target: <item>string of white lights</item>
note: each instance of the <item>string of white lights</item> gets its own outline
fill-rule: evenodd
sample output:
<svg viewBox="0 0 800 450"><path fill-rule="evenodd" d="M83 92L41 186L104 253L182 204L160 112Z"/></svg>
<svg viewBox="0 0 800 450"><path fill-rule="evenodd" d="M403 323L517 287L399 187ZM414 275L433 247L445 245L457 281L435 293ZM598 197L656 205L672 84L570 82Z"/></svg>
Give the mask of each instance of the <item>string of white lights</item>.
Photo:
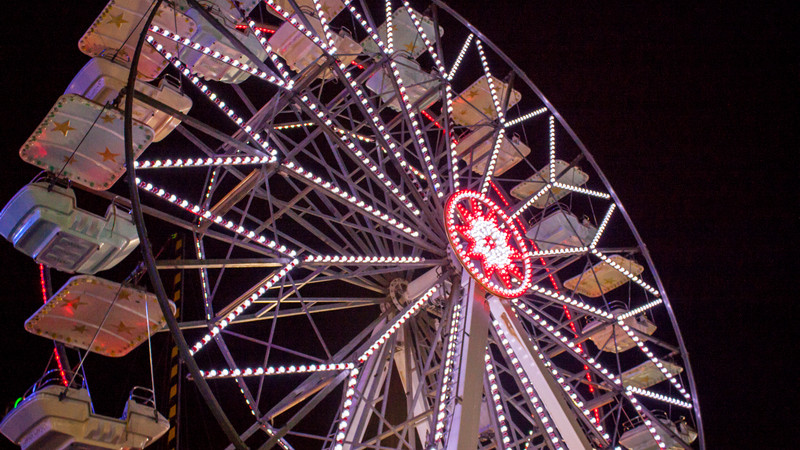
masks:
<svg viewBox="0 0 800 450"><path fill-rule="evenodd" d="M219 156L215 157L176 159L134 161L134 168L139 169L183 168L186 167L206 167L229 166L266 164L275 160L270 156Z"/></svg>
<svg viewBox="0 0 800 450"><path fill-rule="evenodd" d="M627 312L616 317L616 319L620 321L624 320L629 317L639 314L654 307L663 303L663 299L659 298L646 304L639 307L633 309Z"/></svg>
<svg viewBox="0 0 800 450"><path fill-rule="evenodd" d="M438 409L436 412L434 434L434 442L441 441L444 437L445 420L447 416L446 410L452 393L451 391L454 383L452 375L454 369L457 352L457 340L461 326L461 304L455 304L453 309L447 341L445 349L443 376L440 382L440 390L438 400Z"/></svg>
<svg viewBox="0 0 800 450"><path fill-rule="evenodd" d="M396 265L421 263L425 261L425 258L419 257L408 257L404 256L398 257L372 256L354 256L332 255L307 255L303 261L307 263L339 264L389 264Z"/></svg>
<svg viewBox="0 0 800 450"><path fill-rule="evenodd" d="M573 248L558 248L549 250L537 251L530 253L530 256L535 258L536 257L550 256L559 255L582 253L588 251L588 247L575 247Z"/></svg>
<svg viewBox="0 0 800 450"><path fill-rule="evenodd" d="M210 330L209 333L204 336L191 347L190 354L194 355L218 334L228 326L240 315L256 301L260 296L264 294L291 271L300 261L295 258L274 275L253 293L240 299L237 304L232 305L233 309L225 318L218 320Z"/></svg>
<svg viewBox="0 0 800 450"><path fill-rule="evenodd" d="M357 359L358 363L363 363L389 339L405 322L416 314L419 310L432 296L438 289L438 286L433 286L407 309L405 313L396 318L392 325L379 337L375 340L371 346L360 355Z"/></svg>
<svg viewBox="0 0 800 450"><path fill-rule="evenodd" d="M635 394L644 396L649 398L685 408L692 409L692 404L688 402L644 389L639 388L634 386L626 386L626 389L634 393Z"/></svg>
<svg viewBox="0 0 800 450"><path fill-rule="evenodd" d="M543 114L549 110L545 107L535 110L517 118L507 121L503 126L507 128L522 122L529 119Z"/></svg>
<svg viewBox="0 0 800 450"><path fill-rule="evenodd" d="M552 186L558 188L575 192L592 196L600 198L607 200L611 198L609 194L603 192L592 190L587 189L580 187L562 183L558 182L554 182Z"/></svg>
<svg viewBox="0 0 800 450"><path fill-rule="evenodd" d="M539 285L532 285L531 290L547 296L559 302L564 305L580 309L586 312L606 318L613 321L615 319L614 315L601 309L583 302L574 298L570 298L556 291L538 286Z"/></svg>
<svg viewBox="0 0 800 450"><path fill-rule="evenodd" d="M465 54L468 49L471 42L474 37L474 33L470 33L466 39L450 71L446 77L448 81L452 80L462 61Z"/></svg>
<svg viewBox="0 0 800 450"><path fill-rule="evenodd" d="M372 206L367 204L361 199L328 181L323 179L315 174L291 161L285 160L281 165L296 174L345 200L357 208L367 213L367 217L373 217L413 237L419 237L419 231L415 230L410 226L395 218L390 216L385 212Z"/></svg>
<svg viewBox="0 0 800 450"><path fill-rule="evenodd" d="M480 39L475 39L475 43L478 51L483 69L490 91L493 103L501 129L497 130L497 137L484 173L480 191L484 194L488 191L489 186L488 182L491 178L496 165L499 153L505 134L505 127L504 129L505 118L489 66Z"/></svg>
<svg viewBox="0 0 800 450"><path fill-rule="evenodd" d="M500 439L502 443L503 449L509 449L511 441L509 430L506 418L506 414L504 410L497 379L491 359L487 348L487 352L485 356L485 368L490 387L489 395L494 405L494 411L498 420L499 430L501 434Z"/></svg>
<svg viewBox="0 0 800 450"><path fill-rule="evenodd" d="M515 220L520 214L526 210L532 205L543 195L551 188L551 184L546 184L543 188L539 190L536 194L531 197L511 214L509 217L510 220Z"/></svg>
<svg viewBox="0 0 800 450"><path fill-rule="evenodd" d="M640 286L655 296L660 296L660 292L637 276L627 270L595 248L591 248L591 253L595 255L608 265L624 275L632 281Z"/></svg>
<svg viewBox="0 0 800 450"><path fill-rule="evenodd" d="M334 439L334 450L343 450L344 446L344 442L349 424L352 411L351 410L354 404L353 399L355 395L355 386L357 385L359 372L359 368L357 367L351 369L346 388L344 401L342 405L339 421Z"/></svg>
<svg viewBox="0 0 800 450"><path fill-rule="evenodd" d="M307 373L336 371L349 370L355 368L355 363L349 362L347 363L332 363L310 364L270 366L264 367L260 366L255 368L249 367L242 369L237 368L233 369L226 368L219 370L214 369L200 372L203 377L207 379L213 379L241 377L266 376Z"/></svg>
<svg viewBox="0 0 800 450"><path fill-rule="evenodd" d="M556 172L555 168L556 152L556 148L555 141L556 143L555 130L555 119L552 114L549 118L549 163L550 183L556 183Z"/></svg>
<svg viewBox="0 0 800 450"><path fill-rule="evenodd" d="M594 249L599 241L605 230L616 207L616 203L611 203L605 215L598 228L592 241L589 246L590 249Z"/></svg>

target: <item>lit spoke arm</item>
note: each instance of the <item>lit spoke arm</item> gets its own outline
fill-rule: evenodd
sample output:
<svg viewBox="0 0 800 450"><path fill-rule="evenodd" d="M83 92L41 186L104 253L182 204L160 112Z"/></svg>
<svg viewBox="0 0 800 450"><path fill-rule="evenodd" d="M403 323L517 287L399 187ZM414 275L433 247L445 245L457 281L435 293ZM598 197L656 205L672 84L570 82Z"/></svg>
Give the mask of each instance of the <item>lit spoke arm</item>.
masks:
<svg viewBox="0 0 800 450"><path fill-rule="evenodd" d="M630 327L622 321L618 321L617 324L636 344L645 355L662 373L681 394L686 400L691 401L691 396L676 378L664 365Z"/></svg>
<svg viewBox="0 0 800 450"><path fill-rule="evenodd" d="M551 115L549 118L549 183L556 183L556 168L555 163L556 147L555 124L555 118Z"/></svg>
<svg viewBox="0 0 800 450"><path fill-rule="evenodd" d="M135 169L152 169L175 168L202 167L236 166L241 165L259 165L274 162L274 158L270 156L246 156L237 155L233 156L223 156L211 158L211 157L204 158L200 157L196 158L155 160L138 160L134 162Z"/></svg>
<svg viewBox="0 0 800 450"><path fill-rule="evenodd" d="M633 274L623 267L599 251L595 248L591 248L591 253L598 257L608 265L624 275L632 281L640 286L655 296L660 296L660 292L637 276Z"/></svg>
<svg viewBox="0 0 800 450"><path fill-rule="evenodd" d="M157 51L174 66L188 79L210 100L224 113L229 117L232 122L256 141L261 147L265 151L273 158L271 162L277 161L277 152L269 146L265 138L258 133L255 133L249 125L244 125L244 120L235 113L235 111L219 99L217 95L209 89L207 85L201 81L199 77L188 69L188 67L177 58L165 50L162 45L155 42L154 38L148 35L147 40L153 47Z"/></svg>
<svg viewBox="0 0 800 450"><path fill-rule="evenodd" d="M639 307L633 309L627 312L616 317L617 320L623 320L629 317L631 317L639 314L663 303L663 299L659 298L646 304Z"/></svg>
<svg viewBox="0 0 800 450"><path fill-rule="evenodd" d="M585 303L579 300L572 298L572 299L560 293L534 284L530 290L542 295L547 296L565 306L580 309L586 313L591 315L596 316L610 320L614 320L615 316L612 314L594 306Z"/></svg>
<svg viewBox="0 0 800 450"><path fill-rule="evenodd" d="M226 220L222 217L186 200L182 199L151 183L143 181L137 177L137 182L140 189L155 195L203 219L211 221L239 235L262 245L274 251L285 254L290 257L296 256L296 251L288 249L283 245L279 245L274 241L245 228L241 225L237 226L233 221Z"/></svg>
<svg viewBox="0 0 800 450"><path fill-rule="evenodd" d="M470 33L463 45L450 71L447 75L447 80L452 80L460 65L462 60L468 49L471 42L474 37L474 33Z"/></svg>
<svg viewBox="0 0 800 450"><path fill-rule="evenodd" d="M532 257L553 256L569 254L583 253L589 250L588 247L578 247L574 248L564 248L548 250L540 251L536 251L528 254Z"/></svg>
<svg viewBox="0 0 800 450"><path fill-rule="evenodd" d="M496 164L499 151L505 135L505 127L504 129L505 118L489 66L480 39L475 39L476 47L478 51L483 69L491 94L492 100L499 122L500 128L497 133L493 148L484 173L480 191L484 194L488 191L489 185L488 181L491 179ZM512 89L509 85L508 90Z"/></svg>
<svg viewBox="0 0 800 450"><path fill-rule="evenodd" d="M546 185L519 207L509 216L509 220L514 220L536 202L542 195L546 194L551 187L550 183Z"/></svg>
<svg viewBox="0 0 800 450"><path fill-rule="evenodd" d="M490 404L494 405L494 410L500 428L499 430L502 435L498 437L502 443L502 448L506 449L510 448L511 440L508 431L508 425L506 419L506 414L503 407L503 400L501 396L491 358L487 348L487 353L485 356L485 364L487 378L489 382L490 390L489 395L487 395L487 401L491 400Z"/></svg>
<svg viewBox="0 0 800 450"><path fill-rule="evenodd" d="M221 54L221 53L173 32L159 27L155 25L151 25L149 31L170 39L179 44L200 52L207 56L243 71L247 72L259 78L274 84L279 87L284 88L289 88L285 82L273 74L265 72L256 68L240 62L240 61ZM151 44L156 45L154 41L152 42L148 39Z"/></svg>
<svg viewBox="0 0 800 450"><path fill-rule="evenodd" d="M448 406L453 402L452 395L455 388L454 370L457 358L457 340L464 325L462 319L461 304L454 304L448 331L449 334L447 338L444 357L442 364L443 368L442 375L440 382L440 390L438 394L436 403L438 406L436 410L434 434L433 438L434 442L440 442L444 439Z"/></svg>
<svg viewBox="0 0 800 450"><path fill-rule="evenodd" d="M616 204L612 203L609 208L599 226L595 236L589 246L590 249L594 250L605 230L616 207Z"/></svg>
<svg viewBox="0 0 800 450"><path fill-rule="evenodd" d="M208 333L191 347L190 352L193 356L223 330L228 326L260 297L281 280L299 263L299 259L293 259L290 263L285 266L277 273L270 278L255 291L252 294L243 296L235 302L229 308L231 311L222 319L218 319Z"/></svg>
<svg viewBox="0 0 800 450"><path fill-rule="evenodd" d="M213 379L241 377L267 376L304 373L325 372L348 370L355 368L355 363L341 363L319 364L310 363L306 364L283 366L265 366L253 367L215 370L201 371L202 376L207 379Z"/></svg>
<svg viewBox="0 0 800 450"><path fill-rule="evenodd" d="M535 110L517 118L507 121L504 125L505 128L507 128L527 120L545 113L549 110L545 107Z"/></svg>
<svg viewBox="0 0 800 450"><path fill-rule="evenodd" d="M332 265L339 264L367 265L369 266L386 264L387 265L416 265L426 262L425 258L419 257L395 257L373 256L354 256L332 255L307 255L304 260L304 265L308 265L312 266L316 264Z"/></svg>
<svg viewBox="0 0 800 450"><path fill-rule="evenodd" d="M410 226L390 216L386 213L366 203L355 196L325 180L291 161L284 161L283 166L301 179L312 183L322 188L324 193L329 193L331 197L346 201L349 206L354 206L361 211L368 217L375 219L383 223L387 224L412 237L417 238L420 234Z"/></svg>
<svg viewBox="0 0 800 450"><path fill-rule="evenodd" d="M574 192L596 197L607 200L611 198L609 194L602 192L583 188L571 185L558 182L554 182L553 186L561 189L568 190Z"/></svg>

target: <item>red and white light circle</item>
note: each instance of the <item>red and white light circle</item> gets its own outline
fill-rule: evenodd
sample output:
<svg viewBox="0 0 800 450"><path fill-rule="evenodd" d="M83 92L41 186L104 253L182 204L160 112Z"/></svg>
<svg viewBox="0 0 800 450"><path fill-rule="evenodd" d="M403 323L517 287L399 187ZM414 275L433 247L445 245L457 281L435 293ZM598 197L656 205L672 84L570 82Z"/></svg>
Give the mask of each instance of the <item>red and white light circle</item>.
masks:
<svg viewBox="0 0 800 450"><path fill-rule="evenodd" d="M531 286L532 272L532 263L524 240L519 230L508 217L494 202L484 195L470 190L464 190L454 193L445 205L445 222L450 242L460 262L477 281L490 293L506 298L516 298L525 293ZM481 264L475 264L473 260L478 260Z"/></svg>

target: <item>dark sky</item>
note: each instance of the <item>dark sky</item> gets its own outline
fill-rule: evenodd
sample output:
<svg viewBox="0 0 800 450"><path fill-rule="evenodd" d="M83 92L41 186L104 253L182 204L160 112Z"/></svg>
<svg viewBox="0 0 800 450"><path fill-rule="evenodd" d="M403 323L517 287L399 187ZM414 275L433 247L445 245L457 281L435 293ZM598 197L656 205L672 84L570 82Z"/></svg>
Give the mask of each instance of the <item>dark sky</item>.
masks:
<svg viewBox="0 0 800 450"><path fill-rule="evenodd" d="M709 448L781 448L791 441L789 419L797 416L795 403L787 398L797 391L798 375L789 363L797 348L794 330L797 270L798 196L798 79L798 10L788 2L738 6L732 2L712 4L614 1L519 2L452 3L454 7L509 55L532 79L579 135L608 177L648 246L672 302L693 363ZM76 42L103 6L103 1L51 2L15 3L7 8L0 46L3 91L1 129L8 159L0 186L0 203L4 203L38 171L20 161L16 152L87 58L78 51ZM25 333L21 323L40 305L36 264L3 242L0 246L5 272L0 283L4 331L2 365L10 375L0 390L2 404L20 395L39 375L48 354L48 343Z"/></svg>

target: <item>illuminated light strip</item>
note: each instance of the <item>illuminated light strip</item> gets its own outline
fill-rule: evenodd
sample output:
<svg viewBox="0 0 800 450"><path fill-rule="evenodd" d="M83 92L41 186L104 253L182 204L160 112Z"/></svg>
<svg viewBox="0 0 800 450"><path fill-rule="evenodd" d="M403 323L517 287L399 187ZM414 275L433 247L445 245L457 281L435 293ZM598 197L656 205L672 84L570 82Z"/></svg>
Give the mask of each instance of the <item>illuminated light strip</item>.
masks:
<svg viewBox="0 0 800 450"><path fill-rule="evenodd" d="M483 69L491 94L493 104L498 117L498 120L501 127L497 135L497 138L486 168L481 188L481 193L486 193L489 187L487 181L491 177L495 167L502 142L505 135L505 128L503 127L505 119L497 93L486 57L480 39L475 39L475 43L478 51Z"/></svg>
<svg viewBox="0 0 800 450"><path fill-rule="evenodd" d="M313 0L313 3L320 21L323 31L328 42L329 52L331 54L337 53L337 49L335 43L334 36L328 24L328 21L323 10L322 6L322 2L318 0Z"/></svg>
<svg viewBox="0 0 800 450"><path fill-rule="evenodd" d="M360 86L355 82L346 65L337 60L336 62L375 126L388 144L392 152L404 170L408 165L391 137L386 130L375 110L370 106L367 98ZM291 16L272 0L264 0L267 4L324 51L327 51L327 45L307 30L304 26ZM399 199L401 203L416 216L420 216L421 212L407 198L388 177L384 177L383 184ZM345 144L373 173L377 173L377 164L373 163L363 152L357 149L348 136L343 135L342 140ZM385 49L384 45L377 37L361 15L350 3L351 0L346 0L345 3L353 15L376 41L381 49ZM315 104L313 108L307 96L303 96L302 101L311 108L326 125L331 126L332 121L318 110Z"/></svg>
<svg viewBox="0 0 800 450"><path fill-rule="evenodd" d="M390 55L394 53L393 36L393 22L391 0L386 0L385 5L385 11L386 19L385 21L387 34L386 43L386 52Z"/></svg>
<svg viewBox="0 0 800 450"><path fill-rule="evenodd" d="M357 358L358 363L363 363L390 338L406 321L416 314L416 313L432 296L438 289L438 286L433 286L422 296L415 302L411 306L404 314L396 318L396 319L392 326L377 339L374 342L364 353Z"/></svg>
<svg viewBox="0 0 800 450"><path fill-rule="evenodd" d="M153 37L148 35L147 40L163 57L169 61L208 98L222 111L243 131L257 141L260 146L272 156L272 162L277 161L277 151L271 148L266 141L266 139L259 134L253 132L252 128L248 125L243 126L244 120L235 113L236 112L218 98L216 94L211 91L187 66L169 52L165 51L163 46L155 42Z"/></svg>
<svg viewBox="0 0 800 450"><path fill-rule="evenodd" d="M355 133L350 132L346 130L342 129L338 127L333 127L334 130L340 134L344 135L347 134L361 141L370 143L374 143L375 141L374 139L366 136Z"/></svg>
<svg viewBox="0 0 800 450"><path fill-rule="evenodd" d="M584 404L579 398L575 391L559 373L555 366L549 361L545 357L535 343L531 342L533 349L544 365L550 372L553 377L559 384L575 406L579 408L583 414L596 430L604 439L609 440L610 436L605 432L604 428L595 417L593 417L588 409L584 408ZM560 332L556 330L553 326L544 322L545 328L566 343L569 342L567 338L562 336ZM614 378L612 374L605 369L602 369L609 373L609 378ZM498 324L495 328L499 328Z"/></svg>
<svg viewBox="0 0 800 450"><path fill-rule="evenodd" d="M211 306L209 300L209 285L207 277L207 270L204 268L199 269L201 282L202 293L206 314L206 320L209 321L211 320ZM205 255L201 245L201 241L195 236L195 242L196 254L199 261L205 259Z"/></svg>
<svg viewBox="0 0 800 450"><path fill-rule="evenodd" d="M62 364L58 350L54 341L54 347L53 352L56 362L62 385L66 387L69 385L69 382ZM45 281L44 264L39 264L40 285L43 302L46 304L48 300L46 280Z"/></svg>
<svg viewBox="0 0 800 450"><path fill-rule="evenodd" d="M556 183L555 156L556 151L555 146L555 118L551 115L549 118L549 163L550 183Z"/></svg>
<svg viewBox="0 0 800 450"><path fill-rule="evenodd" d="M272 127L275 130L279 130L292 129L304 127L311 126L315 125L315 122L306 122L302 123L298 123L285 125L279 125Z"/></svg>
<svg viewBox="0 0 800 450"><path fill-rule="evenodd" d="M134 161L134 167L137 169L149 169L170 168L193 167L228 166L243 165L265 164L275 161L271 156L223 156L214 158L197 158L177 159Z"/></svg>
<svg viewBox="0 0 800 450"><path fill-rule="evenodd" d="M602 192L583 188L571 185L558 182L554 182L553 186L563 189L596 197L608 200L612 197L609 194Z"/></svg>
<svg viewBox="0 0 800 450"><path fill-rule="evenodd" d="M359 209L380 220L413 237L419 237L420 233L401 221L389 216L388 214L372 206L367 204L362 200L352 194L325 180L291 161L284 161L281 165L300 176L345 200ZM383 174L379 172L378 177L382 178Z"/></svg>
<svg viewBox="0 0 800 450"><path fill-rule="evenodd" d="M269 34L273 34L277 31L276 30L271 28L265 27L254 26L254 27L250 28L260 32ZM234 28L238 30L244 30L248 28L248 26L243 24L237 24Z"/></svg>
<svg viewBox="0 0 800 450"><path fill-rule="evenodd" d="M214 59L251 74L261 79L263 79L280 87L287 87L284 81L272 75L250 66L230 57L203 45L181 36L169 30L164 29L155 25L151 25L149 31L156 33L184 46L200 52ZM152 45L156 45L154 39L148 35L148 42Z"/></svg>
<svg viewBox="0 0 800 450"><path fill-rule="evenodd" d="M512 220L516 219L520 214L526 210L532 205L553 186L549 185L551 184L546 184L540 191L530 198L513 213L508 217Z"/></svg>
<svg viewBox="0 0 800 450"><path fill-rule="evenodd" d="M582 253L588 251L588 247L577 247L575 248L568 248L556 249L541 251L537 251L530 253L530 257L536 257L558 255L567 254Z"/></svg>
<svg viewBox="0 0 800 450"><path fill-rule="evenodd" d="M443 377L441 381L441 388L438 401L439 403L435 426L434 442L442 440L444 436L445 419L447 415L445 411L449 398L452 378L451 375L454 368L456 353L456 341L459 333L461 312L461 304L456 304L453 310L445 355Z"/></svg>
<svg viewBox="0 0 800 450"><path fill-rule="evenodd" d="M638 314L654 307L658 305L663 303L663 299L660 298L653 301L620 315L615 318L618 320L623 320L627 318Z"/></svg>
<svg viewBox="0 0 800 450"><path fill-rule="evenodd" d="M266 51L270 59L278 70L286 85L287 89L291 89L293 87L294 83L288 70L285 66L273 51L271 46L268 41L255 26L255 22L251 20L247 25L253 32L264 50Z"/></svg>
<svg viewBox="0 0 800 450"><path fill-rule="evenodd" d="M529 119L535 117L544 113L548 111L547 107L542 107L542 108L535 110L524 115L506 122L503 126L507 128Z"/></svg>
<svg viewBox="0 0 800 450"><path fill-rule="evenodd" d="M441 76L445 78L448 76L447 71L443 63L439 57L433 44L425 32L421 22L407 0L403 0L404 5L417 30L434 62ZM457 144L457 140L450 138L448 141L451 153L451 162L452 168L450 177L455 191L459 186L457 165L458 159L455 150ZM449 120L450 115L453 111L452 102L452 88L449 82L444 84L445 96L444 108L446 109L445 119ZM443 197L443 192L437 192L439 198ZM434 123L439 124L435 120Z"/></svg>
<svg viewBox="0 0 800 450"><path fill-rule="evenodd" d="M506 417L501 398L499 389L490 356L487 350L485 357L485 367L490 387L490 393L491 397L500 427L500 431L502 436L503 449L510 449L511 440L506 420Z"/></svg>
<svg viewBox="0 0 800 450"><path fill-rule="evenodd" d="M622 321L618 321L618 324L635 343L640 349L656 366L681 394L685 399L691 401L691 396L687 391L676 379L656 356L650 350L638 336L633 332L629 326Z"/></svg>
<svg viewBox="0 0 800 450"><path fill-rule="evenodd" d="M656 296L660 296L660 292L656 289L635 275L634 275L614 261L606 256L598 250L593 248L591 252L598 257L607 264L616 270L624 275L632 281L640 286L645 289L652 294Z"/></svg>
<svg viewBox="0 0 800 450"><path fill-rule="evenodd" d="M471 42L474 37L474 34L470 33L463 45L450 71L446 77L448 81L452 80L456 72L459 67L464 56Z"/></svg>
<svg viewBox="0 0 800 450"><path fill-rule="evenodd" d="M273 285L279 281L299 263L299 260L295 258L265 283L255 292L241 300L229 314L223 319L218 321L210 330L211 331L193 345L190 350L190 354L193 355L201 349L217 335L229 325L261 296L265 294Z"/></svg>
<svg viewBox="0 0 800 450"><path fill-rule="evenodd" d="M492 323L501 341L501 343L525 390L540 420L544 426L548 437L556 449L564 449L546 410L537 395L529 379L523 369L516 355L497 320L492 320Z"/></svg>
<svg viewBox="0 0 800 450"><path fill-rule="evenodd" d="M343 450L344 446L343 446L350 420L353 404L353 398L355 394L355 386L357 385L359 372L359 368L356 367L350 370L345 395L345 399L342 405L342 411L340 414L339 421L334 439L334 450Z"/></svg>
<svg viewBox="0 0 800 450"><path fill-rule="evenodd" d="M609 222L612 214L616 208L616 204L612 203L609 208L599 226L595 236L589 246L590 249L594 250Z"/></svg>
<svg viewBox="0 0 800 450"><path fill-rule="evenodd" d="M393 264L412 264L426 261L425 258L419 257L405 257L407 256L397 257L369 256L352 256L330 255L307 255L304 260L304 262L321 263L354 263L359 264L363 263L378 264L384 264L388 263Z"/></svg>
<svg viewBox="0 0 800 450"><path fill-rule="evenodd" d="M626 389L634 393L635 394L640 395L681 407L688 409L692 409L693 405L691 403L678 399L672 398L668 396L643 389L633 386L626 386Z"/></svg>
<svg viewBox="0 0 800 450"><path fill-rule="evenodd" d="M200 371L203 378L210 379L230 378L237 377L266 376L290 374L307 373L349 370L355 368L355 363L348 363L317 364L280 366L274 366L239 369L240 368L219 370Z"/></svg>
<svg viewBox="0 0 800 450"><path fill-rule="evenodd" d="M560 293L541 287L537 285L533 285L531 289L532 290L550 297L566 305L575 307L585 311L611 320L615 319L614 315L599 308L586 304L583 302L575 299L571 299Z"/></svg>
<svg viewBox="0 0 800 450"><path fill-rule="evenodd" d="M665 449L667 448L661 437L658 433L656 428L653 426L652 421L647 418L643 416L642 408L638 401L630 391L626 390L624 392L636 410L638 415L644 420L644 424L648 427L648 430L660 449Z"/></svg>
<svg viewBox="0 0 800 450"><path fill-rule="evenodd" d="M196 205L178 197L148 182L143 181L137 177L136 181L139 188L157 196L201 218L212 221L217 224L237 234L247 238L268 248L292 257L296 256L296 251L287 249L284 245L279 245L274 241L236 224L229 220L227 221L222 217Z"/></svg>

